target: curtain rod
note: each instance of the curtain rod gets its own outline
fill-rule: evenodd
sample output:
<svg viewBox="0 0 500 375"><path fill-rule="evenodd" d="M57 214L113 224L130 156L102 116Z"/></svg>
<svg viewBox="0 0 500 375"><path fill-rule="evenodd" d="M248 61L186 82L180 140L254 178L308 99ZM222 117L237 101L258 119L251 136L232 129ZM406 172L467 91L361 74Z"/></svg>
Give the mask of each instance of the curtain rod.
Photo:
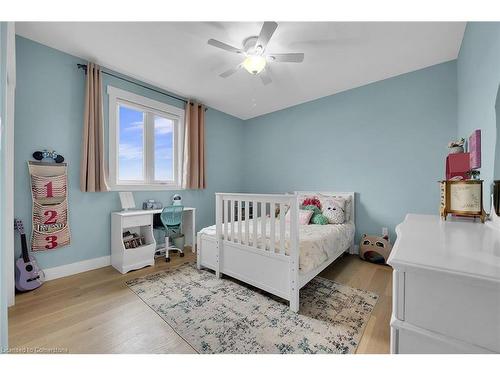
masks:
<svg viewBox="0 0 500 375"><path fill-rule="evenodd" d="M101 69L102 73L125 81L144 88L158 93L172 98L183 102L187 104L188 100L184 98L173 95L145 85L139 83L128 79L118 75L105 71ZM87 71L87 65L85 64L77 64L77 68L85 71L85 74ZM193 105L192 101L190 104ZM206 112L207 108L205 108Z"/></svg>

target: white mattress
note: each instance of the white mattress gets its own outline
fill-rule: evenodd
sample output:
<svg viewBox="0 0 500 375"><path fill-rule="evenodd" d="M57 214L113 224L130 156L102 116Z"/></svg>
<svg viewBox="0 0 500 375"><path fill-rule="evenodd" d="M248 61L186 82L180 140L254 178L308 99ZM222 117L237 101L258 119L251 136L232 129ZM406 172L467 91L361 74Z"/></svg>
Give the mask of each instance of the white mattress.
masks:
<svg viewBox="0 0 500 375"><path fill-rule="evenodd" d="M337 256L351 245L353 241L355 230L355 225L351 222L342 224L316 225L314 224L306 225L300 225L299 234L300 249L299 262L299 268L302 273L306 273L312 270L331 258ZM263 241L265 241L266 249L270 250L270 224L268 219L266 229L266 235L262 236L260 223L257 223L257 243L258 247L262 248ZM206 236L215 237L216 229L215 225L202 229L200 232L202 236ZM279 252L280 248L279 229L279 220L276 220L275 239L275 251ZM249 220L249 233L250 245L253 246L253 220ZM285 253L289 254L289 232L285 237ZM242 221L242 238L244 238L246 225ZM237 237L238 223L235 223L235 237ZM227 239L231 240L230 234Z"/></svg>

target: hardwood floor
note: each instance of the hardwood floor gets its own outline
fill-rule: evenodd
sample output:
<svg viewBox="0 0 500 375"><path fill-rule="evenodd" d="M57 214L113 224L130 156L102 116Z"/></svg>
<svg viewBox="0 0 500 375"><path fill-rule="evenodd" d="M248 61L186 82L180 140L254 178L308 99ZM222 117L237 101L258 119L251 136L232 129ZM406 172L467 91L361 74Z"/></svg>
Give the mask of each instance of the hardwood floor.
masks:
<svg viewBox="0 0 500 375"><path fill-rule="evenodd" d="M183 259L175 255L169 264L158 258L156 266L121 275L111 266L47 282L40 289L16 296L16 305L9 309L9 343L14 352L30 352L36 350L43 352L95 353L194 353L193 349L179 336L152 310L135 295L124 283L127 280L153 273L191 261L195 261L195 255L189 251ZM352 287L373 291L379 295L379 299L364 331L357 353L389 353L389 326L391 311L392 276L391 268L361 261L357 256L345 255L322 272L322 276Z"/></svg>

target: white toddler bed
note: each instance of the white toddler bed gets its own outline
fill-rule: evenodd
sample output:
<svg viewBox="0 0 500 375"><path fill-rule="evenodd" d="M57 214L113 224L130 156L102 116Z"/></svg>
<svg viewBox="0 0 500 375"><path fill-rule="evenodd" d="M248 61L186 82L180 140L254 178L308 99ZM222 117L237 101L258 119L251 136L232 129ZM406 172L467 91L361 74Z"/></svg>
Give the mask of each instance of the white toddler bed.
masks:
<svg viewBox="0 0 500 375"><path fill-rule="evenodd" d="M293 194L272 195L220 193L216 193L216 225L202 229L197 236L197 262L198 268L206 267L215 271L218 278L223 274L230 276L290 301L290 309L297 313L299 309L299 290L342 254L354 247L354 193L306 192L297 192ZM300 203L304 196L343 197L352 202L348 205L350 220L343 224L313 225L299 225L298 219ZM290 209L290 222L285 221L285 212ZM249 208L250 203L253 208L253 218L250 218ZM278 208L280 214L274 215Z"/></svg>

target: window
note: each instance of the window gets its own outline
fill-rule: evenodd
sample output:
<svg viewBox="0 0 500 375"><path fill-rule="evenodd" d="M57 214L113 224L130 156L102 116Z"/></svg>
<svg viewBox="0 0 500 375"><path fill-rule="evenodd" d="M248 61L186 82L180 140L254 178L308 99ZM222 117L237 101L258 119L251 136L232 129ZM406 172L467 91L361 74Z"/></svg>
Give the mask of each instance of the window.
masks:
<svg viewBox="0 0 500 375"><path fill-rule="evenodd" d="M112 87L108 85L109 105L109 169L110 185L113 190L150 190L179 189L181 184L184 128L184 110L173 106Z"/></svg>

